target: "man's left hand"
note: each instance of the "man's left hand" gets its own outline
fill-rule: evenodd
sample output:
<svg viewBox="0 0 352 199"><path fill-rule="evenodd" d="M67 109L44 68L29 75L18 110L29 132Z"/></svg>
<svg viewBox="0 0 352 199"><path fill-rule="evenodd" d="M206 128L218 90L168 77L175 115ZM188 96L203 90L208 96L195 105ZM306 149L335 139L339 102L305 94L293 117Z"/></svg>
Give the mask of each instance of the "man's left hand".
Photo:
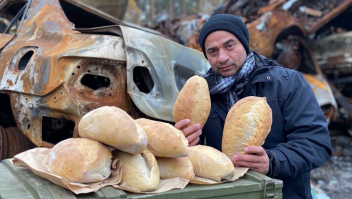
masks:
<svg viewBox="0 0 352 199"><path fill-rule="evenodd" d="M263 147L257 146L249 146L245 148L245 154L235 154L231 160L234 164L235 166L246 167L250 168L250 169L258 172L264 174L264 175L268 173L269 169L269 158L266 152Z"/></svg>

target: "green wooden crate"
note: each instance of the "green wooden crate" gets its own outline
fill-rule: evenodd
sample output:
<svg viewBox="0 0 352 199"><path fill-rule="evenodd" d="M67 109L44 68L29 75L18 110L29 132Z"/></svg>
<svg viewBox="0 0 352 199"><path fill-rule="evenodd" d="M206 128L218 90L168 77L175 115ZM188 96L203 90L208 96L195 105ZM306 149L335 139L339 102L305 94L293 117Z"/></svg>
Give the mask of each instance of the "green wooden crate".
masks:
<svg viewBox="0 0 352 199"><path fill-rule="evenodd" d="M40 198L71 199L90 199L131 198L173 199L185 199L190 198L194 199L203 198L218 198L224 199L228 198L235 199L264 199L269 198L282 199L282 189L283 185L282 181L270 178L257 172L249 171L241 178L235 181L216 185L198 185L190 184L181 190L179 189L157 194L135 194L116 189L111 186L105 187L94 193L75 195L70 191L60 187L32 173L29 169L13 166L9 159L0 162L0 199Z"/></svg>

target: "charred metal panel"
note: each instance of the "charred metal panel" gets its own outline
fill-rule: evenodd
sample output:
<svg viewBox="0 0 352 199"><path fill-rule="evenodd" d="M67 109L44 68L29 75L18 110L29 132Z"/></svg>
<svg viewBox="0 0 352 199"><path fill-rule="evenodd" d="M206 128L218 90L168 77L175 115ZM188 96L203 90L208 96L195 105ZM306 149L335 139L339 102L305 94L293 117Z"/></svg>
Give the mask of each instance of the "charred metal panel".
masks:
<svg viewBox="0 0 352 199"><path fill-rule="evenodd" d="M38 96L22 93L11 93L10 97L14 115L17 121L18 126L23 133L28 136L32 142L39 146L46 145L42 140L42 120L44 116L58 118L63 117L78 124L81 117L88 112L96 108L103 106L117 106L124 110L133 116L134 112L128 96L126 82L127 82L125 62L103 59L91 58L63 57L58 62L58 68L62 68L62 71L67 71L64 82L51 92L43 96ZM111 82L108 87L100 87L95 90L82 84L82 79L86 74L109 78ZM77 128L74 129L73 137L78 137Z"/></svg>
<svg viewBox="0 0 352 199"><path fill-rule="evenodd" d="M288 12L275 10L276 11L264 13L261 17L257 19L248 25L247 26L248 30L250 34L250 48L254 50L260 54L266 57L271 57L274 51L276 41L278 37L285 29L289 29L291 27L297 27L305 37L306 33L303 26L299 22L298 20L291 16Z"/></svg>
<svg viewBox="0 0 352 199"><path fill-rule="evenodd" d="M0 34L0 52L2 48L6 45L13 39L14 35L6 34Z"/></svg>
<svg viewBox="0 0 352 199"><path fill-rule="evenodd" d="M67 132L63 132L64 136L55 136L59 139L47 138L47 142L42 140L43 130L49 129L46 122L59 121L72 121L74 124L72 136L78 137L77 126L82 116L93 109L103 106L117 106L124 110L133 117L137 117L127 91L126 58L123 39L117 36L85 34L73 30L74 26L63 13L57 0L46 1L34 0L30 6L17 36L2 49L0 60L0 91L9 95L13 114L19 129L25 135L37 146L51 147L62 138L71 134ZM68 130L59 124L54 130L45 135ZM42 118L53 118L48 120Z"/></svg>
<svg viewBox="0 0 352 199"><path fill-rule="evenodd" d="M30 42L21 41L22 38L17 38L7 47L3 50L4 56L0 58L0 67L5 69L3 77L0 83L0 89L28 93L28 94L43 95L47 94L56 88L60 84L65 81L65 73L71 73L68 71L60 71L63 69L57 66L58 60L62 57L81 57L111 59L125 61L124 51L122 47L123 43L122 39L117 37L98 35L69 34L60 36L62 39L56 43L49 38L41 40L34 40ZM31 49L34 53L25 70L19 70L18 65L23 55ZM54 45L47 45L51 43Z"/></svg>
<svg viewBox="0 0 352 199"><path fill-rule="evenodd" d="M172 115L172 109L180 89L176 85L178 84L175 75L175 66L181 65L191 71L186 78L188 78L193 75L205 74L210 67L207 61L199 51L187 49L187 48L164 38L151 34L147 34L139 30L121 26L126 48L127 64L127 84L128 92L136 106L146 115L159 119L169 121L174 121ZM133 80L134 67L144 67L148 69L154 83L154 86L149 93L141 92Z"/></svg>

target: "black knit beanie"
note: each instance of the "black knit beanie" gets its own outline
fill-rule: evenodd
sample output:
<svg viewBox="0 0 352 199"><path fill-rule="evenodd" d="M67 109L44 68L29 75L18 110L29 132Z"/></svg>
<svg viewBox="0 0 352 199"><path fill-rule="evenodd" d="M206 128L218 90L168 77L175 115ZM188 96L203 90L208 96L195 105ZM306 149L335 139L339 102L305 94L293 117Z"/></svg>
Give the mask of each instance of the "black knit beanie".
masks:
<svg viewBox="0 0 352 199"><path fill-rule="evenodd" d="M221 30L229 32L236 36L242 44L247 53L247 56L250 52L249 45L249 35L248 30L246 26L239 17L233 15L227 14L216 14L208 19L204 24L201 30L200 29L199 40L199 44L202 50L205 57L207 58L204 47L204 44L205 40L209 34L215 31Z"/></svg>

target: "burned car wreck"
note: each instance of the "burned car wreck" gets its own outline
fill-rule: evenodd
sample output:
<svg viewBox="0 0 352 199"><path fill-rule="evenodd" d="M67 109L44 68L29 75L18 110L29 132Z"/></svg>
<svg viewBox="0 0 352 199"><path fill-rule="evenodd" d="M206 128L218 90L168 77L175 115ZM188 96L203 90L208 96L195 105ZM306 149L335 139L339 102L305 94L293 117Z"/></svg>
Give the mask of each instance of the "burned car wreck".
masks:
<svg viewBox="0 0 352 199"><path fill-rule="evenodd" d="M75 5L71 1L45 0L6 0L0 2L0 13L10 22L4 25L0 34L0 127L0 160L4 159L31 147L38 146L51 147L62 140L78 136L77 127L81 117L89 111L102 106L116 106L124 110L134 118L147 117L172 122L172 107L179 91L190 76L205 73L209 67L202 54L197 51L190 49L152 33L121 25L106 26L98 28L92 27L113 24L103 23L106 18L102 17L95 24L93 19L86 27L87 21L84 17L78 18L68 18L63 9L70 9ZM94 13L90 11L89 16L98 17Z"/></svg>
<svg viewBox="0 0 352 199"><path fill-rule="evenodd" d="M336 118L336 126L344 126L348 129L348 133L352 136L352 92L351 88L352 84L352 71L351 48L352 36L351 32L352 28L350 21L352 14L352 0L348 0L326 15L309 29L309 33L312 35L308 45L313 52L316 59L322 71L330 81L330 85L333 90L334 94L339 105L339 117Z"/></svg>
<svg viewBox="0 0 352 199"><path fill-rule="evenodd" d="M250 48L267 57L274 59L284 67L300 71L311 86L316 96L318 102L324 113L324 114L328 121L335 117L338 107L332 91L319 66L315 59L313 53L304 40L308 34L304 27L300 24L298 20L291 16L288 12L280 10L276 10L264 13L261 17L255 20L247 26L251 36L250 39Z"/></svg>

